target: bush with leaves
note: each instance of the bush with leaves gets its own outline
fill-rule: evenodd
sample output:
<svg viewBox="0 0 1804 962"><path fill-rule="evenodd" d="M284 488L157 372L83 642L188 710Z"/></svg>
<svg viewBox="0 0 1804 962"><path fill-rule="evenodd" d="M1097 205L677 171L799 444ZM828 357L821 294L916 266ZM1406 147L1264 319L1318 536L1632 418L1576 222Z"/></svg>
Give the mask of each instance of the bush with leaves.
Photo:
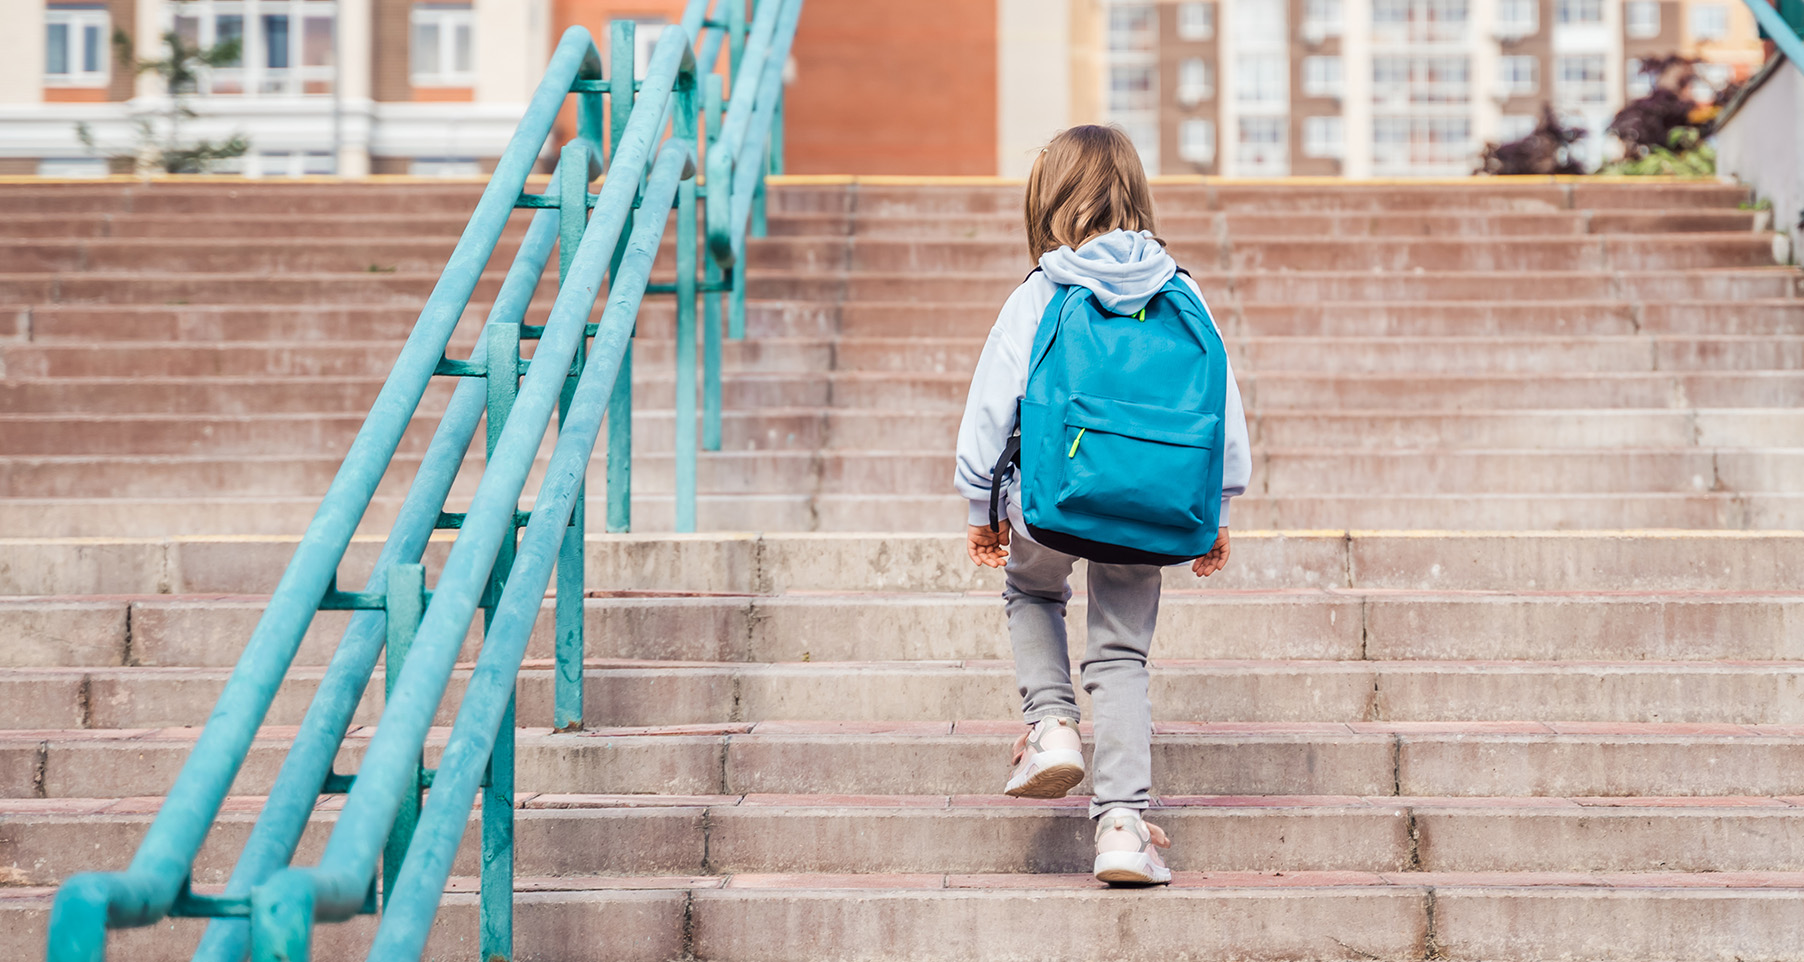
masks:
<svg viewBox="0 0 1804 962"><path fill-rule="evenodd" d="M1667 147L1647 146L1637 156L1626 156L1620 160L1604 166L1597 172L1602 175L1620 175L1710 176L1716 173L1716 153L1710 145L1704 142L1698 129L1690 126L1681 126L1671 129Z"/></svg>
<svg viewBox="0 0 1804 962"><path fill-rule="evenodd" d="M198 88L202 72L209 68L238 65L242 54L241 40L235 38L204 48L187 44L177 32L164 33L165 56L155 59L137 59L131 37L122 31L115 31L113 41L119 61L131 68L133 76L155 72L163 81L169 105L161 114L147 113L133 118L138 132L138 144L128 151L108 152L98 145L89 126L77 124L77 135L91 153L108 153L111 159L127 161L140 174L158 171L175 174L207 173L218 161L242 156L250 147L247 139L238 134L222 141L184 141L180 130L183 122L197 117L188 100Z"/></svg>
<svg viewBox="0 0 1804 962"><path fill-rule="evenodd" d="M1521 139L1506 144L1486 144L1479 173L1498 175L1513 175L1583 174L1584 167L1573 155L1572 146L1587 136L1585 128L1564 125L1550 104L1544 104L1540 120L1535 129Z"/></svg>

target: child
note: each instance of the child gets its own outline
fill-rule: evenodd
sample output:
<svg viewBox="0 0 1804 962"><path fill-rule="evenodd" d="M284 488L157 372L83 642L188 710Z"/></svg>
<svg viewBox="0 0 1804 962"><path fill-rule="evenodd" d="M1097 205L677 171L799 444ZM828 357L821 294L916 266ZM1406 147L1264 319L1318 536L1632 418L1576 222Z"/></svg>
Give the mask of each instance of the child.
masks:
<svg viewBox="0 0 1804 962"><path fill-rule="evenodd" d="M1064 130L1039 154L1028 179L1025 209L1030 254L1040 265L1005 302L978 361L958 437L956 488L970 500L968 554L979 566L1006 567L1005 607L1028 731L1017 740L1007 795L1039 798L1061 798L1085 776L1064 619L1074 556L1034 541L1022 517L1019 472L1002 486L1006 520L990 525L996 467L1017 422L1037 330L1048 306L1061 289L1089 289L1099 309L1114 315L1139 315L1179 269L1155 234L1150 189L1136 149L1120 129L1091 125ZM1102 564L1088 563L1088 642L1080 668L1095 711L1094 796L1089 812L1096 821L1094 875L1103 882L1166 884L1171 876L1157 850L1171 845L1164 831L1140 818L1151 797L1151 728L1147 660L1158 608L1162 571L1154 564ZM1244 492L1251 469L1241 398L1229 369L1226 378L1219 533L1212 549L1190 563L1197 577L1221 571L1229 557L1228 500Z"/></svg>

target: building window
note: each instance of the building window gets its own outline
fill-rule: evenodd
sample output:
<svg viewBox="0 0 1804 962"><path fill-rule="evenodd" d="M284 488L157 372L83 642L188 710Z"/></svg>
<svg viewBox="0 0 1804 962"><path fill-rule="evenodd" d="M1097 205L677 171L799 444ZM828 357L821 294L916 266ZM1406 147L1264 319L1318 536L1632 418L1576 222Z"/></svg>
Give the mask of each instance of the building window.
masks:
<svg viewBox="0 0 1804 962"><path fill-rule="evenodd" d="M1216 133L1214 121L1204 119L1186 119L1180 123L1180 137L1179 154L1185 161L1196 164L1209 164L1214 162L1216 149Z"/></svg>
<svg viewBox="0 0 1804 962"><path fill-rule="evenodd" d="M1600 54L1559 56L1556 63L1556 99L1563 104L1579 105L1584 104L1601 104L1607 101L1605 56Z"/></svg>
<svg viewBox="0 0 1804 962"><path fill-rule="evenodd" d="M1720 3L1694 3L1689 8L1690 32L1695 42L1709 42L1721 40L1728 35L1728 11L1726 6Z"/></svg>
<svg viewBox="0 0 1804 962"><path fill-rule="evenodd" d="M1603 0L1558 0L1556 7L1556 21L1561 24L1591 24L1603 22Z"/></svg>
<svg viewBox="0 0 1804 962"><path fill-rule="evenodd" d="M424 157L414 159L410 162L409 173L414 176L429 177L480 177L483 172L479 159L472 157Z"/></svg>
<svg viewBox="0 0 1804 962"><path fill-rule="evenodd" d="M1240 117L1239 122L1239 136L1237 158L1241 174L1262 174L1280 176L1288 173L1288 158L1286 146L1286 117Z"/></svg>
<svg viewBox="0 0 1804 962"><path fill-rule="evenodd" d="M1342 92L1342 62L1340 56L1312 56L1304 58L1303 65L1305 95L1317 97L1340 97Z"/></svg>
<svg viewBox="0 0 1804 962"><path fill-rule="evenodd" d="M1304 118L1304 152L1306 156L1317 158L1341 158L1344 154L1344 130L1343 121L1340 116L1313 116Z"/></svg>
<svg viewBox="0 0 1804 962"><path fill-rule="evenodd" d="M1504 114L1499 117L1498 143L1510 143L1526 137L1536 129L1539 119L1533 115Z"/></svg>
<svg viewBox="0 0 1804 962"><path fill-rule="evenodd" d="M1155 110L1157 106L1155 68L1151 65L1115 65L1110 68L1110 85L1109 108L1112 113L1125 113Z"/></svg>
<svg viewBox="0 0 1804 962"><path fill-rule="evenodd" d="M1287 26L1287 4L1265 0L1237 0L1234 10L1233 29L1233 42L1238 46L1255 45L1288 46L1290 37Z"/></svg>
<svg viewBox="0 0 1804 962"><path fill-rule="evenodd" d="M1379 104L1407 103L1418 104L1463 104L1470 100L1470 62L1468 58L1455 56L1425 57L1386 56L1373 58L1373 101Z"/></svg>
<svg viewBox="0 0 1804 962"><path fill-rule="evenodd" d="M1179 39L1190 41L1206 41L1214 36L1215 6L1213 2L1184 2L1177 5L1177 31Z"/></svg>
<svg viewBox="0 0 1804 962"><path fill-rule="evenodd" d="M422 4L414 7L411 14L412 32L412 56L411 81L413 85L429 87L439 86L460 87L474 85L473 10L469 5Z"/></svg>
<svg viewBox="0 0 1804 962"><path fill-rule="evenodd" d="M1257 106L1283 106L1288 104L1287 58L1280 55L1262 54L1242 57L1236 61L1235 99L1238 104Z"/></svg>
<svg viewBox="0 0 1804 962"><path fill-rule="evenodd" d="M1661 13L1659 0L1629 0L1625 5L1625 29L1628 36L1643 39L1657 37L1661 31Z"/></svg>
<svg viewBox="0 0 1804 962"><path fill-rule="evenodd" d="M1214 79L1212 65L1202 58L1193 57L1182 60L1179 65L1178 91L1177 95L1180 102L1190 105L1213 97Z"/></svg>
<svg viewBox="0 0 1804 962"><path fill-rule="evenodd" d="M1539 30L1539 0L1499 0L1497 11L1497 26L1496 31L1500 39L1512 41L1536 34Z"/></svg>
<svg viewBox="0 0 1804 962"><path fill-rule="evenodd" d="M46 34L45 85L59 87L104 87L108 82L110 20L104 7L49 7L45 14Z"/></svg>
<svg viewBox="0 0 1804 962"><path fill-rule="evenodd" d="M1472 151L1470 120L1464 117L1403 117L1375 117L1373 123L1373 161L1375 171L1397 174L1426 174L1463 172L1470 168Z"/></svg>
<svg viewBox="0 0 1804 962"><path fill-rule="evenodd" d="M245 171L249 176L274 177L294 177L310 175L329 175L335 172L334 158L331 153L324 151L265 151L257 153L255 169Z"/></svg>
<svg viewBox="0 0 1804 962"><path fill-rule="evenodd" d="M1342 13L1340 0L1306 0L1302 29L1304 38L1311 42L1318 42L1327 37L1340 35L1342 31Z"/></svg>
<svg viewBox="0 0 1804 962"><path fill-rule="evenodd" d="M1135 4L1110 7L1108 37L1110 50L1115 53L1132 53L1157 54L1157 23L1155 7L1147 4Z"/></svg>
<svg viewBox="0 0 1804 962"><path fill-rule="evenodd" d="M1654 88L1654 79L1644 69L1644 60L1637 58L1630 58L1625 61L1625 87L1629 99L1638 99L1648 96Z"/></svg>
<svg viewBox="0 0 1804 962"><path fill-rule="evenodd" d="M1384 42L1449 42L1464 39L1469 19L1469 0L1373 0L1372 13L1375 39Z"/></svg>
<svg viewBox="0 0 1804 962"><path fill-rule="evenodd" d="M1502 94L1509 97L1522 96L1531 96L1537 93L1539 88L1539 57L1524 55L1507 55L1499 58L1499 89Z"/></svg>
<svg viewBox="0 0 1804 962"><path fill-rule="evenodd" d="M66 179L80 179L105 177L110 173L109 164L105 158L85 157L76 158L46 158L39 161L36 172L39 177Z"/></svg>
<svg viewBox="0 0 1804 962"><path fill-rule="evenodd" d="M171 4L174 31L189 45L205 48L236 39L242 46L238 61L206 70L198 83L199 92L216 95L255 94L282 96L328 94L332 92L336 4L330 0L185 0Z"/></svg>

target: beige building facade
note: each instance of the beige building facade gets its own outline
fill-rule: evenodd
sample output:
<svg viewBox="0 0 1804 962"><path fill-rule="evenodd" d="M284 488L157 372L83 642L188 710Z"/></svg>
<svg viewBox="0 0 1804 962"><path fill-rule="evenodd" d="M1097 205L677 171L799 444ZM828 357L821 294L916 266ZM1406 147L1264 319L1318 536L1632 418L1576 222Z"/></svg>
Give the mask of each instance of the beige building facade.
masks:
<svg viewBox="0 0 1804 962"><path fill-rule="evenodd" d="M1719 85L1748 73L1761 59L1753 17L1738 0L1172 0L1098 5L1102 103L1093 118L1073 113L1072 123L1095 119L1119 123L1134 136L1150 169L1165 174L1197 173L1247 177L1288 176L1410 177L1462 175L1473 171L1484 143L1514 140L1533 128L1544 103L1551 103L1565 120L1591 132L1579 149L1590 166L1612 157L1615 148L1603 131L1624 102L1645 92L1640 61L1677 53L1704 58L1699 74Z"/></svg>

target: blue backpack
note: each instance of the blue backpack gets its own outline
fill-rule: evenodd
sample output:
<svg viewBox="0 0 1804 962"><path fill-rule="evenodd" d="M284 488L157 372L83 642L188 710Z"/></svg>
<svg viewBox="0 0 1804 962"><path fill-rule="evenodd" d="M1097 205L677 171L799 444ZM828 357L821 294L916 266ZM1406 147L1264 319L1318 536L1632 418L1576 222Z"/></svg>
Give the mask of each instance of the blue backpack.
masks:
<svg viewBox="0 0 1804 962"><path fill-rule="evenodd" d="M998 522L1000 489L1011 461L1020 465L1022 510L1031 538L1047 547L1101 563L1172 565L1210 552L1217 538L1222 484L1227 368L1225 348L1205 305L1181 278L1174 276L1138 314L1118 316L1100 307L1087 287L1062 286L1047 307L1037 330L1018 427L993 475L991 526Z"/></svg>

